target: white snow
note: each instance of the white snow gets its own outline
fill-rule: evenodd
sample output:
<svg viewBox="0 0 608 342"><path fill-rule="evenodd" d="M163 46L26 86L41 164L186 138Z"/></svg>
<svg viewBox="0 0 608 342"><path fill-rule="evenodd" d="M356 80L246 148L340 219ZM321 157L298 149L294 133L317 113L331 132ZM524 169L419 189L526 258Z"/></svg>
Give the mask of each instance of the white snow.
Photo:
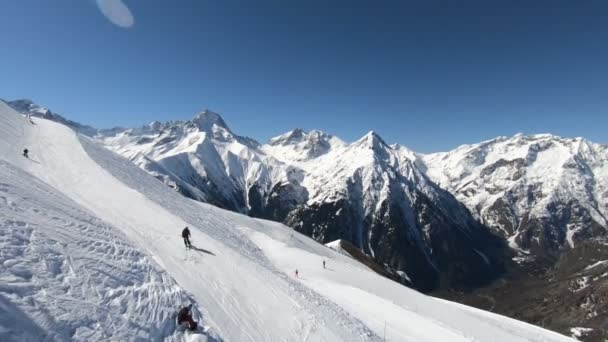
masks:
<svg viewBox="0 0 608 342"><path fill-rule="evenodd" d="M582 230L582 227L576 225L570 224L567 225L566 236L566 241L567 241L570 248L574 248L574 236L578 231Z"/></svg>
<svg viewBox="0 0 608 342"><path fill-rule="evenodd" d="M571 282L571 285L570 290L573 292L578 292L588 287L589 285L589 281L590 277L586 276L580 278L578 278Z"/></svg>
<svg viewBox="0 0 608 342"><path fill-rule="evenodd" d="M574 327L570 329L570 330L572 334L571 336L574 338L577 338L582 337L587 333L591 332L594 330L592 328L576 327Z"/></svg>
<svg viewBox="0 0 608 342"><path fill-rule="evenodd" d="M528 324L480 310L426 296L376 274L363 265L277 223L254 219L184 198L131 163L57 123L37 118L34 126L0 101L0 186L1 234L0 339L6 341L39 340L41 336L62 340L125 340L220 339L230 341L382 341L386 326L386 341L505 341L571 341L567 337ZM189 300L201 311L197 315L208 328L206 333L187 335L172 331L173 323L170 313ZM190 226L196 250L186 252L180 237L181 228ZM30 148L30 160L19 155L24 147ZM328 270L321 267L321 260L327 260ZM296 267L300 273L298 280L292 275Z"/></svg>
<svg viewBox="0 0 608 342"><path fill-rule="evenodd" d="M586 271L601 265L608 263L608 260L603 260L595 263L586 267L585 268L584 270Z"/></svg>
<svg viewBox="0 0 608 342"><path fill-rule="evenodd" d="M475 249L474 250L483 260L486 264L486 265L490 266L491 264L489 260L486 255L479 251L480 250Z"/></svg>
<svg viewBox="0 0 608 342"><path fill-rule="evenodd" d="M348 253L343 250L341 245L342 241L339 239L325 244L325 246L330 248L336 251L346 255L348 256Z"/></svg>

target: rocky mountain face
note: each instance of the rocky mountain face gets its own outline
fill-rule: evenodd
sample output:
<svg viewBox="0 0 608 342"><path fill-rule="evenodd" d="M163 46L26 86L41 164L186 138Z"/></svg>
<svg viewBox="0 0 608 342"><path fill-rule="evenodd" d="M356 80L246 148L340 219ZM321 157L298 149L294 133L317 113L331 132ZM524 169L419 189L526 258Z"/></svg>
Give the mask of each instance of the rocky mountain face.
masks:
<svg viewBox="0 0 608 342"><path fill-rule="evenodd" d="M306 201L294 206L282 220L295 229L323 243L342 239L350 242L381 263L404 273L418 289L428 291L443 284L449 287L468 287L477 286L491 279L502 271L504 254L501 241L487 231L487 229L474 220L468 211L452 195L438 187L423 174L411 157L412 153L400 147L395 148L388 145L376 134L371 132L352 144L347 144L333 136L315 131L308 133L296 130L272 140L261 148L268 154L302 171L299 185L305 188L308 195Z"/></svg>
<svg viewBox="0 0 608 342"><path fill-rule="evenodd" d="M605 341L608 337L608 314L604 300L608 287L606 272L608 265L607 231L608 179L608 147L580 139L566 139L550 135L518 136L508 138L499 138L478 144L462 146L450 152L420 156L417 162L430 178L465 204L478 220L508 241L511 249L518 254L512 259L518 264L509 266L505 276L490 286L471 292L436 292L438 296L472 305L542 326L585 341Z"/></svg>
<svg viewBox="0 0 608 342"><path fill-rule="evenodd" d="M608 146L595 144L581 138L566 139L550 135L523 136L519 135L510 138L503 137L474 145L467 145L450 152L420 156L419 165L426 170L426 174L440 186L453 194L485 225L508 240L511 247L520 253L520 261L533 258L551 265L560 257L562 251L574 247L577 243L606 236L608 230Z"/></svg>

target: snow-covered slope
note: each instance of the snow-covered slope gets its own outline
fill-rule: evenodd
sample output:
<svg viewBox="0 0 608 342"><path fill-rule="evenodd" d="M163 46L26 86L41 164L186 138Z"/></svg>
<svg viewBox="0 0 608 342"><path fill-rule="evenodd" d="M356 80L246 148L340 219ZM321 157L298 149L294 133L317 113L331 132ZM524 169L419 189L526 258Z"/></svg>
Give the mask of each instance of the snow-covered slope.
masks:
<svg viewBox="0 0 608 342"><path fill-rule="evenodd" d="M184 198L130 163L60 124L38 118L32 125L3 103L0 103L0 151L2 183L2 243L13 247L2 249L2 256L12 253L0 266L0 274L11 286L1 285L0 317L2 340L21 341L23 336L63 336L64 340L121 340L152 339L150 331L162 332L155 337L182 338L168 330L168 311L189 298L195 301L206 324L226 341L380 341L386 326L386 341L570 341L566 337L511 319L423 295L375 274L359 263L309 239L278 223L254 219ZM185 224L191 227L196 250L185 252L178 233ZM30 148L30 160L20 156L21 147ZM112 315L113 304L125 310ZM320 267L322 259L327 260L330 270ZM210 336L202 335L184 337L203 340ZM65 315L65 305L71 305L70 314ZM297 267L301 278L291 275ZM116 325L113 329L102 328L112 323ZM129 257L118 258L120 250Z"/></svg>
<svg viewBox="0 0 608 342"><path fill-rule="evenodd" d="M179 336L174 336L175 325L172 319L177 305L192 301L166 272L156 269L147 257L131 245L117 229L96 218L56 190L6 161L0 160L0 265L0 341L83 340L103 340L111 337L117 340L129 340L136 336L148 340L170 339L179 340Z"/></svg>
<svg viewBox="0 0 608 342"><path fill-rule="evenodd" d="M427 155L422 158L429 177L456 196L461 201L484 223L508 239L514 248L541 253L554 253L561 248L573 246L578 241L606 235L608 230L608 146L595 144L581 138L567 139L549 135L539 135L529 136L517 135L511 138L503 137L477 144L462 146L451 152Z"/></svg>

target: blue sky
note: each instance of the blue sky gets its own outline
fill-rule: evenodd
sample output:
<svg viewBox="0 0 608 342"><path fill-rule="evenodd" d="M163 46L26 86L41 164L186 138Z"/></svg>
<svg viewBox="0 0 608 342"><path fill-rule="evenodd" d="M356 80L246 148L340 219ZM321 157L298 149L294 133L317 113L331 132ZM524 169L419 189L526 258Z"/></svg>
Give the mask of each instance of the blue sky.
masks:
<svg viewBox="0 0 608 342"><path fill-rule="evenodd" d="M373 129L390 142L398 142L422 152L441 151L501 135L547 132L569 137L582 136L597 142L608 142L608 0L579 0L440 1L284 0L166 0L124 1L134 19L130 28L129 16L113 17L119 26L103 15L95 0L9 0L0 2L0 99L29 98L69 118L98 127L132 126L156 120L188 119L206 107L220 113L236 133L263 141L296 127L323 130L351 142Z"/></svg>

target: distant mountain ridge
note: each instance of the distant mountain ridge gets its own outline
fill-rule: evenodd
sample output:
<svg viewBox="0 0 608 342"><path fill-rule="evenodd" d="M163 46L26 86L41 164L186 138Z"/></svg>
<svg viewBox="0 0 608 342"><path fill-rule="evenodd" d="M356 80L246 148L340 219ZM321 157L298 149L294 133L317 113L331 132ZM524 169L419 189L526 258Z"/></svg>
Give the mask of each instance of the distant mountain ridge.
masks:
<svg viewBox="0 0 608 342"><path fill-rule="evenodd" d="M608 219L608 146L593 143L581 138L570 139L544 134L531 136L517 135L511 138L501 137L478 144L462 146L453 151L422 156L422 162L429 177L442 187L454 194L483 223L510 241L511 246L524 254L540 255L557 259L561 249L573 247L577 242L607 235Z"/></svg>

